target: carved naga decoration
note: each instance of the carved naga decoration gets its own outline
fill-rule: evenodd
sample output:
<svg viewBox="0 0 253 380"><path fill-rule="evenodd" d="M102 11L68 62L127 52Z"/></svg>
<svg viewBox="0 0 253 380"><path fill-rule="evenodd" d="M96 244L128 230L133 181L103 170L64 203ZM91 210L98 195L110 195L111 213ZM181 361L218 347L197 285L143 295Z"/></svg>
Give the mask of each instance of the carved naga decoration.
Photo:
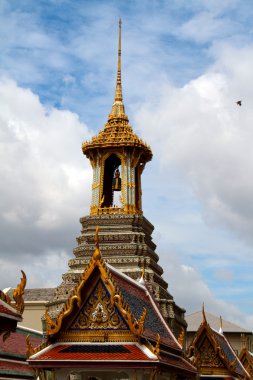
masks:
<svg viewBox="0 0 253 380"><path fill-rule="evenodd" d="M21 270L22 276L20 283L17 286L13 293L13 298L16 304L15 307L18 312L22 315L24 310L24 300L23 295L24 297L24 291L26 284L27 278L26 280L26 275L23 270Z"/></svg>

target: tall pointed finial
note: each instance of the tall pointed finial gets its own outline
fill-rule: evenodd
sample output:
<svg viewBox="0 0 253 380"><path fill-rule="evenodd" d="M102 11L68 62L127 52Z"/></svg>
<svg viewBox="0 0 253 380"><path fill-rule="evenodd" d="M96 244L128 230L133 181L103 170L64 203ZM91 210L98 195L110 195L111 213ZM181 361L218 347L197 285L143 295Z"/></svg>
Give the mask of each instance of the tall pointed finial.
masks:
<svg viewBox="0 0 253 380"><path fill-rule="evenodd" d="M117 77L116 88L115 97L115 101L122 101L123 99L122 94L121 75L121 28L122 22L120 17L119 20L119 25L118 44L118 58Z"/></svg>
<svg viewBox="0 0 253 380"><path fill-rule="evenodd" d="M220 318L220 324L219 333L222 334L223 334L223 323L221 315Z"/></svg>
<svg viewBox="0 0 253 380"><path fill-rule="evenodd" d="M96 226L95 239L94 237L95 243L95 250L93 254L93 258L96 260L100 259L101 257L100 249L99 248L99 239L98 234L99 230L99 226L98 225Z"/></svg>
<svg viewBox="0 0 253 380"><path fill-rule="evenodd" d="M144 258L142 265L142 273L140 279L139 278L138 282L144 285L145 283L145 279L144 281L145 275L145 260Z"/></svg>
<svg viewBox="0 0 253 380"><path fill-rule="evenodd" d="M245 334L241 334L242 344L242 348L246 348L246 338Z"/></svg>
<svg viewBox="0 0 253 380"><path fill-rule="evenodd" d="M203 320L202 318L202 324L207 323L205 312L204 302L203 301L202 308L202 316Z"/></svg>
<svg viewBox="0 0 253 380"><path fill-rule="evenodd" d="M115 97L111 112L108 120L116 118L121 118L127 121L128 123L128 119L124 108L122 91L121 74L121 28L122 22L120 17L119 19L119 23L118 44L118 55L117 76L115 93Z"/></svg>

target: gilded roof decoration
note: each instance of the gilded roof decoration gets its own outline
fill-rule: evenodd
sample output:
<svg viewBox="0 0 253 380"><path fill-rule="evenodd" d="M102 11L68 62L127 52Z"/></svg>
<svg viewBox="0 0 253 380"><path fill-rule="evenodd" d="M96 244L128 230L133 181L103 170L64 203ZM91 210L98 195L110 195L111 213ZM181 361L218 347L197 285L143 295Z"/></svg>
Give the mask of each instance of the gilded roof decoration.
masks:
<svg viewBox="0 0 253 380"><path fill-rule="evenodd" d="M81 309L69 328L69 331L88 330L100 329L113 330L129 330L129 328L119 311L114 302L114 305L111 301L109 292L107 290L105 285L100 278L97 283L93 289L89 297Z"/></svg>
<svg viewBox="0 0 253 380"><path fill-rule="evenodd" d="M14 290L13 293L13 298L15 302L14 308L17 310L18 314L22 315L24 310L24 292L26 284L26 275L23 270L21 270L22 276L20 282ZM10 296L2 291L0 289L0 299L10 306L12 301Z"/></svg>
<svg viewBox="0 0 253 380"><path fill-rule="evenodd" d="M20 314L22 315L24 310L24 291L26 284L26 275L23 270L22 271L21 269L22 277L19 284L17 286L13 293L13 299L14 299L16 304L15 307Z"/></svg>
<svg viewBox="0 0 253 380"><path fill-rule="evenodd" d="M183 348L185 336L185 331L183 327L181 330L181 332L178 338L178 342Z"/></svg>
<svg viewBox="0 0 253 380"><path fill-rule="evenodd" d="M250 378L253 378L253 354L248 350L246 346L246 342L245 335L243 335L243 347L239 355L239 359L250 376Z"/></svg>
<svg viewBox="0 0 253 380"><path fill-rule="evenodd" d="M187 351L187 356L196 367L202 375L235 375L242 379L249 379L248 374L227 340L223 334L212 329L207 322L203 305L202 314L203 312L203 320L192 342Z"/></svg>
<svg viewBox="0 0 253 380"><path fill-rule="evenodd" d="M125 108L123 102L121 78L121 19L119 22L118 60L117 77L116 84L115 97L111 112L108 117L108 120L103 130L100 131L98 135L93 137L91 141L87 141L82 144L83 153L89 157L92 150L99 148L111 148L128 147L137 148L141 150L143 154L145 163L146 162L152 159L152 155L151 148L145 143L133 132L132 128L129 124L128 118L125 112Z"/></svg>
<svg viewBox="0 0 253 380"><path fill-rule="evenodd" d="M99 335L96 330L105 330L108 332L111 330L126 330L128 339L132 336L135 341L137 336L143 333L146 314L144 307L142 314L138 320L136 320L124 299L119 289L112 278L108 269L104 262L99 249L98 238L98 226L96 230L95 245L96 245L94 253L79 283L70 295L62 310L55 321L51 319L50 314L46 311L45 315L47 336L52 338L55 334L59 334L64 339L71 335L71 339L80 339L80 331L84 332L81 339L85 339L85 334L88 334L86 339L91 338L91 329L95 332L94 337ZM110 335L105 338L110 340Z"/></svg>

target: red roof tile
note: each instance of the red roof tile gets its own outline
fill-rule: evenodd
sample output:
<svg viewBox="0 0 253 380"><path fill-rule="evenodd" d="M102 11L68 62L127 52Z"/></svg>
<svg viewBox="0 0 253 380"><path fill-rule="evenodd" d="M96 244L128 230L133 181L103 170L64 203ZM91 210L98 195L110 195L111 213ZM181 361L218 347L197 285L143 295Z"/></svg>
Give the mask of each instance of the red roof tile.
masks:
<svg viewBox="0 0 253 380"><path fill-rule="evenodd" d="M132 280L127 276L120 273L114 268L108 265L112 276L115 281L119 287L122 294L125 300L129 306L132 312L136 319L139 319L144 307L146 308L147 312L146 319L145 319L143 336L149 339L157 340L157 335L159 332L161 339L161 343L179 351L181 351L181 348L175 338L161 314L157 305L152 296L144 286L140 286L136 281Z"/></svg>
<svg viewBox="0 0 253 380"><path fill-rule="evenodd" d="M168 365L171 365L172 367L176 367L179 369L181 369L193 372L194 373L198 372L197 371L195 367L185 359L182 357L169 354L162 352L161 352L159 356L159 358L160 360Z"/></svg>
<svg viewBox="0 0 253 380"><path fill-rule="evenodd" d="M0 298L0 315L1 315L7 318L10 317L18 321L21 321L22 319L21 315L12 307L6 303L2 300Z"/></svg>
<svg viewBox="0 0 253 380"><path fill-rule="evenodd" d="M42 340L42 336L41 334L32 332L28 329L17 327L16 332L11 333L11 335L3 342L2 338L1 340L0 338L0 349L1 353L6 353L6 354L10 353L13 357L13 354L18 356L21 355L25 357L26 355L26 348L27 350L26 341L26 336L30 334L30 339L31 343L34 347L38 346L41 342Z"/></svg>
<svg viewBox="0 0 253 380"><path fill-rule="evenodd" d="M19 362L21 363L19 363L11 361L5 361L4 359L0 359L0 375L1 377L1 372L7 372L5 371L16 372L27 373L34 374L32 368L31 369L27 363Z"/></svg>
<svg viewBox="0 0 253 380"><path fill-rule="evenodd" d="M66 352L66 348L71 348L77 346L72 344L61 344L54 346L50 349L40 353L40 354L30 358L29 361L34 362L47 360L48 361L80 361L121 361L154 361L154 359L150 359L140 348L135 345L130 344L118 345L110 345L110 347L122 347L128 352L103 352L103 344L97 345L95 346L100 346L101 350L99 352L95 352L91 349L94 345L81 344L77 345L87 348L87 350L79 350L82 351L87 351L85 352Z"/></svg>
<svg viewBox="0 0 253 380"><path fill-rule="evenodd" d="M232 363L235 359L236 366L235 367L235 373L244 377L247 373L245 369L239 359L235 353L233 349L224 335L211 328L214 337L219 346L221 347L228 361L228 362Z"/></svg>

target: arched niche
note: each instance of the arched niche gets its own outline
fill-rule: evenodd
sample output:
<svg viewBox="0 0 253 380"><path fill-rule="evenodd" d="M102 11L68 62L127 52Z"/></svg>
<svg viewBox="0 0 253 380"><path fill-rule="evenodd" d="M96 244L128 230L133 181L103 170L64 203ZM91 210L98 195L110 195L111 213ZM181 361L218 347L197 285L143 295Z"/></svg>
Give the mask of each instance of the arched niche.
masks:
<svg viewBox="0 0 253 380"><path fill-rule="evenodd" d="M112 153L105 159L104 164L103 181L102 190L101 203L101 207L112 207L113 205L113 198L114 194L113 183L113 178L114 180L116 170L121 168L121 158L117 155L113 153Z"/></svg>

